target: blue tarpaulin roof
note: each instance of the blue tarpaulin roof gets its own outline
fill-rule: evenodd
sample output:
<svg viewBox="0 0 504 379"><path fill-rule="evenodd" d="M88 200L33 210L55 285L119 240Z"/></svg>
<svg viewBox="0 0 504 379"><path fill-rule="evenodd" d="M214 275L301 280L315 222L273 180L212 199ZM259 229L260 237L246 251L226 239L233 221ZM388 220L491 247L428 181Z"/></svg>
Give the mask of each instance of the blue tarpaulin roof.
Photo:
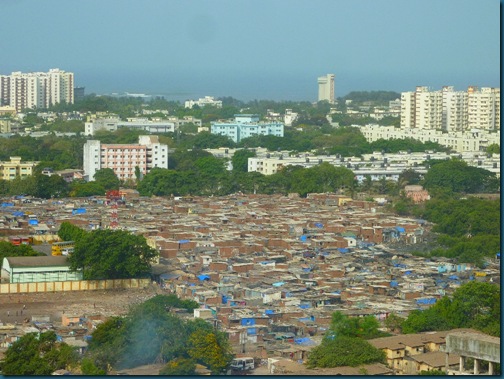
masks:
<svg viewBox="0 0 504 379"><path fill-rule="evenodd" d="M315 225L314 223L315 227L319 228L323 228L323 224L321 223L315 223Z"/></svg>
<svg viewBox="0 0 504 379"><path fill-rule="evenodd" d="M307 241L307 236L306 235L302 235L301 237L300 235L300 241L304 241L303 242Z"/></svg>
<svg viewBox="0 0 504 379"><path fill-rule="evenodd" d="M11 214L14 216L24 216L24 212L18 211L16 211Z"/></svg>
<svg viewBox="0 0 504 379"><path fill-rule="evenodd" d="M77 209L73 209L72 212L73 215L78 214L83 214L87 212L85 208L75 208Z"/></svg>
<svg viewBox="0 0 504 379"><path fill-rule="evenodd" d="M403 233L405 232L405 228L404 227L396 226L396 228L395 228L398 232Z"/></svg>
<svg viewBox="0 0 504 379"><path fill-rule="evenodd" d="M278 287L283 285L286 283L284 282L278 282L271 284L275 287Z"/></svg>
<svg viewBox="0 0 504 379"><path fill-rule="evenodd" d="M301 304L297 306L300 307L298 308L305 309L310 308L310 305L308 304Z"/></svg>
<svg viewBox="0 0 504 379"><path fill-rule="evenodd" d="M186 240L179 240L178 243L181 244L188 243L191 241L184 239Z"/></svg>
<svg viewBox="0 0 504 379"><path fill-rule="evenodd" d="M436 302L436 298L424 298L422 299L417 299L416 302L418 304L435 304Z"/></svg>
<svg viewBox="0 0 504 379"><path fill-rule="evenodd" d="M345 248L337 248L338 251L342 253L348 253L349 251L349 249Z"/></svg>
<svg viewBox="0 0 504 379"><path fill-rule="evenodd" d="M397 280L393 280L390 282L390 286L392 287L396 287L398 286L398 282Z"/></svg>
<svg viewBox="0 0 504 379"><path fill-rule="evenodd" d="M32 225L38 225L38 220L29 220L29 224Z"/></svg>
<svg viewBox="0 0 504 379"><path fill-rule="evenodd" d="M295 344L304 345L315 345L316 343L312 340L309 338L305 337L303 338L295 338L294 341Z"/></svg>
<svg viewBox="0 0 504 379"><path fill-rule="evenodd" d="M453 280L459 280L459 277L455 275L452 275L448 277L450 278L448 279Z"/></svg>
<svg viewBox="0 0 504 379"><path fill-rule="evenodd" d="M9 203L5 202L0 205L3 207L11 207L15 205L13 203Z"/></svg>
<svg viewBox="0 0 504 379"><path fill-rule="evenodd" d="M266 311L265 309L265 314L270 315L270 314L274 314L274 310L271 310L267 309Z"/></svg>
<svg viewBox="0 0 504 379"><path fill-rule="evenodd" d="M199 275L197 276L199 280L208 280L211 278L207 275Z"/></svg>

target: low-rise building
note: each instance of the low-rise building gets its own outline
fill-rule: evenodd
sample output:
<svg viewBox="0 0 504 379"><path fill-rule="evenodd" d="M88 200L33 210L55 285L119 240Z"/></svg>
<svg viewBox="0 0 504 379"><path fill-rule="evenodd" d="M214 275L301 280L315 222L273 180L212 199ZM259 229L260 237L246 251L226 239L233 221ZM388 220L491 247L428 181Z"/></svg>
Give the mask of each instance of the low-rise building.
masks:
<svg viewBox="0 0 504 379"><path fill-rule="evenodd" d="M82 280L83 276L81 271L71 271L70 266L66 256L37 256L33 257L4 257L2 265L2 279L6 280L10 283L27 283L52 282Z"/></svg>
<svg viewBox="0 0 504 379"><path fill-rule="evenodd" d="M214 97L210 96L205 96L204 98L200 98L197 100L189 100L185 101L185 108L191 108L195 105L202 107L209 105L209 106L213 106L218 108L222 108L222 101L220 100L215 100Z"/></svg>
<svg viewBox="0 0 504 379"><path fill-rule="evenodd" d="M236 114L234 121L222 122L211 122L211 133L223 135L228 137L237 143L246 138L258 135L271 135L279 137L284 137L284 124L277 122L259 122L259 115L243 114Z"/></svg>
<svg viewBox="0 0 504 379"><path fill-rule="evenodd" d="M32 161L26 162L21 162L21 157L10 157L10 161L0 161L0 179L9 181L14 179L18 177L22 178L33 175L33 169L39 162Z"/></svg>

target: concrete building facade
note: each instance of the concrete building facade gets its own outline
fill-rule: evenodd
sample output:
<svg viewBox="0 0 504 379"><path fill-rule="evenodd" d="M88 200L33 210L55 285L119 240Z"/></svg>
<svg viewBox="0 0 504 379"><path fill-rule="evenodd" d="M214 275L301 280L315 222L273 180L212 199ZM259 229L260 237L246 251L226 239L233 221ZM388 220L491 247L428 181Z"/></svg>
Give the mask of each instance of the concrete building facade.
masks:
<svg viewBox="0 0 504 379"><path fill-rule="evenodd" d="M206 96L203 98L201 98L197 100L189 100L185 101L185 108L191 108L195 105L198 105L199 107L203 107L208 105L218 107L216 108L221 108L222 106L222 101L220 100L215 100L214 97L210 96Z"/></svg>
<svg viewBox="0 0 504 379"><path fill-rule="evenodd" d="M318 101L327 101L332 104L335 100L335 74L328 74L318 78Z"/></svg>
<svg viewBox="0 0 504 379"><path fill-rule="evenodd" d="M259 122L259 115L243 114L236 114L234 121L226 122L211 122L211 134L218 134L226 136L233 140L235 143L239 142L243 139L257 135L271 135L280 137L284 137L284 124L277 122Z"/></svg>
<svg viewBox="0 0 504 379"><path fill-rule="evenodd" d="M441 90L433 91L424 86L418 86L414 92L402 92L401 97L401 129L410 129L437 130L448 132L466 131L473 129L479 129L487 131L493 131L500 130L500 88L491 88L485 87L480 89L474 86L470 86L467 91L455 91L454 86L444 86Z"/></svg>
<svg viewBox="0 0 504 379"><path fill-rule="evenodd" d="M88 140L84 145L84 161L83 159L84 172L88 177L88 181L93 181L96 171L106 168L111 168L120 180L136 179L135 172L137 166L140 170L141 175L147 174L151 169L156 167L168 169L168 146L160 143L158 136L145 136L139 136L139 144L102 144L97 140Z"/></svg>
<svg viewBox="0 0 504 379"><path fill-rule="evenodd" d="M17 177L23 178L29 176L33 175L33 168L40 162L21 162L21 157L10 157L10 161L0 161L0 180L7 180L7 181L15 179Z"/></svg>
<svg viewBox="0 0 504 379"><path fill-rule="evenodd" d="M70 104L74 104L74 74L56 68L48 70L50 72L33 72L29 73L13 72L9 76L0 76L0 105L9 105L15 108L19 112L26 108L46 108L64 101Z"/></svg>
<svg viewBox="0 0 504 379"><path fill-rule="evenodd" d="M436 142L442 145L450 148L459 153L485 151L487 147L493 144L500 145L500 130L492 131L476 129L461 131L444 132L440 130L409 128L396 128L393 126L382 126L374 124L370 124L363 126L359 126L362 133L368 142L373 142L379 139L402 139L411 138L423 142Z"/></svg>
<svg viewBox="0 0 504 379"><path fill-rule="evenodd" d="M99 130L112 132L122 128L126 128L144 131L150 133L173 133L175 130L175 122L169 121L152 121L145 118L136 118L125 121L115 118L101 118L85 123L85 134L88 136L92 136Z"/></svg>

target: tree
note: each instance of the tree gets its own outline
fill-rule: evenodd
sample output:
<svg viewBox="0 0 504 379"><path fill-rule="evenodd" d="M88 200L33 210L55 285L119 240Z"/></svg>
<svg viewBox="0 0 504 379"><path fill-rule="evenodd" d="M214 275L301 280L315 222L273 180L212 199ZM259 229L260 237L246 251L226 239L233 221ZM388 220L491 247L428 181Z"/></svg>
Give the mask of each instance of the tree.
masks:
<svg viewBox="0 0 504 379"><path fill-rule="evenodd" d="M488 154L500 154L500 145L498 144L492 144L487 147L486 152Z"/></svg>
<svg viewBox="0 0 504 379"><path fill-rule="evenodd" d="M3 263L3 258L8 257L34 256L45 256L45 253L40 253L36 251L29 245L21 245L17 246L13 245L9 242L5 241L0 241L0 269Z"/></svg>
<svg viewBox="0 0 504 379"><path fill-rule="evenodd" d="M69 256L70 268L73 270L83 270L84 279L112 279L135 278L149 273L152 259L159 254L156 250L148 246L144 237L131 234L129 232L118 230L97 230L86 234L79 241L75 248L73 254Z"/></svg>
<svg viewBox="0 0 504 379"><path fill-rule="evenodd" d="M53 175L49 176L41 174L34 175L36 183L35 186L35 191L34 196L47 199L52 198L57 198L64 197L68 195L68 184L61 176L57 175Z"/></svg>
<svg viewBox="0 0 504 379"><path fill-rule="evenodd" d="M63 222L62 222L58 231L58 236L64 241L73 241L78 242L87 232L79 227L75 226L69 222L65 221Z"/></svg>
<svg viewBox="0 0 504 379"><path fill-rule="evenodd" d="M367 339L374 338L382 336L382 334L379 330L379 324L377 320L374 316L356 317L349 317L340 312L333 312L331 322L326 338L338 338L343 336L346 337L353 337Z"/></svg>
<svg viewBox="0 0 504 379"><path fill-rule="evenodd" d="M457 159L453 159L433 165L425 175L424 182L424 187L428 190L439 187L449 189L454 192L470 193L487 192L496 192L499 188L499 182L495 174L487 170L469 166L465 161Z"/></svg>
<svg viewBox="0 0 504 379"><path fill-rule="evenodd" d="M76 182L76 183L72 185L69 195L72 197L78 197L101 196L105 196L105 188L100 184L96 182L90 182L84 183L80 182Z"/></svg>
<svg viewBox="0 0 504 379"><path fill-rule="evenodd" d="M248 158L252 157L256 157L256 153L254 151L246 149L240 149L242 150L237 150L233 155L231 162L232 162L233 171L238 172L248 172Z"/></svg>
<svg viewBox="0 0 504 379"><path fill-rule="evenodd" d="M2 373L6 375L49 375L56 370L66 368L70 365L75 365L78 360L78 354L75 349L62 342L58 342L54 330L42 333L30 333L26 334L12 344L7 350L5 354L5 358L2 364Z"/></svg>
<svg viewBox="0 0 504 379"><path fill-rule="evenodd" d="M471 281L458 288L453 294L452 298L445 297L429 308L425 310L415 310L410 313L408 317L402 324L402 329L403 333L416 333L425 331L444 330L448 330L454 328L473 328L495 336L500 336L500 287L490 283Z"/></svg>
<svg viewBox="0 0 504 379"><path fill-rule="evenodd" d="M409 185L414 185L419 183L421 179L421 177L420 173L419 173L413 169L408 169L406 170L405 170L399 175L398 182L401 188L404 188L404 186Z"/></svg>
<svg viewBox="0 0 504 379"><path fill-rule="evenodd" d="M83 375L106 375L106 370L101 368L97 367L94 363L90 358L83 358L81 362L81 370Z"/></svg>
<svg viewBox="0 0 504 379"><path fill-rule="evenodd" d="M159 375L196 375L196 366L194 362L190 359L181 358L177 358L170 361L159 371Z"/></svg>
<svg viewBox="0 0 504 379"><path fill-rule="evenodd" d="M86 353L86 357L92 364L88 368L92 370L94 366L101 370L107 370L107 367L115 365L123 355L126 343L125 342L126 319L122 317L113 317L108 319L104 322L98 325L96 329L92 332L92 337L88 343L88 350ZM83 370L85 369L81 366Z"/></svg>
<svg viewBox="0 0 504 379"><path fill-rule="evenodd" d="M229 343L223 338L219 338L216 334L202 330L197 330L189 336L189 348L188 352L191 358L209 367L213 374L222 374L229 366L233 358L230 350Z"/></svg>
<svg viewBox="0 0 504 379"><path fill-rule="evenodd" d="M103 169L97 170L94 176L95 181L100 185L106 190L118 190L120 185L120 181L117 177L113 170L109 168L105 168Z"/></svg>
<svg viewBox="0 0 504 379"><path fill-rule="evenodd" d="M391 332L400 333L402 332L402 324L405 319L399 316L394 313L390 313L388 317L383 321L385 325Z"/></svg>
<svg viewBox="0 0 504 379"><path fill-rule="evenodd" d="M307 363L308 368L321 367L319 368L331 367L350 366L355 367L360 365L378 362L385 363L385 353L371 345L369 342L360 338L343 336L332 339L325 339L322 344L314 348L309 355Z"/></svg>

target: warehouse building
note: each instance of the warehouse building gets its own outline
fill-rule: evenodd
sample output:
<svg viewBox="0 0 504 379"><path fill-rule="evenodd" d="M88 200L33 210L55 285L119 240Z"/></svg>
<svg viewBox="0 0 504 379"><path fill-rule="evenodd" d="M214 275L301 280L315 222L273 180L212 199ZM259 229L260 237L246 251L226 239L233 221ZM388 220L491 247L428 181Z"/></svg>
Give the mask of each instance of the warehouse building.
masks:
<svg viewBox="0 0 504 379"><path fill-rule="evenodd" d="M3 259L1 272L2 282L17 283L53 282L83 280L82 272L74 272L70 270L70 265L67 260L67 256L36 256L34 257L6 257Z"/></svg>

